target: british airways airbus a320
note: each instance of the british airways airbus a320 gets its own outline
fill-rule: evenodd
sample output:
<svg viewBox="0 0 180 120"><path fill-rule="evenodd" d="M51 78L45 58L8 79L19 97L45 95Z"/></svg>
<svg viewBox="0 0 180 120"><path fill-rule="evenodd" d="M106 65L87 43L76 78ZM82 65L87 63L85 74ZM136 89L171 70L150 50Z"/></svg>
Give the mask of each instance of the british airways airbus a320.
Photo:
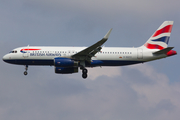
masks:
<svg viewBox="0 0 180 120"><path fill-rule="evenodd" d="M118 47L101 47L107 40L109 36L112 29L110 29L106 35L101 40L89 47L53 47L33 46L21 47L13 49L10 53L6 54L3 58L3 61L13 64L21 65L25 65L25 70L24 75L27 75L28 65L48 65L52 66L53 65L55 69L55 73L62 74L66 74L77 73L79 67L82 71L82 77L87 78L88 71L86 67L109 66L121 66L142 63L163 58L178 54L173 49L172 51L173 47L168 47L168 44L173 24L173 21L165 21L155 32L147 41L144 45L136 48Z"/></svg>

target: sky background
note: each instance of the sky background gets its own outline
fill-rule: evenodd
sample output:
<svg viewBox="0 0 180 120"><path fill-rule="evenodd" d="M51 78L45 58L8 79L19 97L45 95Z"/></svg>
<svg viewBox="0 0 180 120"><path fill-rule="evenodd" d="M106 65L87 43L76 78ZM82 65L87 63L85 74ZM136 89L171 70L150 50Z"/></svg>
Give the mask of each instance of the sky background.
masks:
<svg viewBox="0 0 180 120"><path fill-rule="evenodd" d="M180 120L180 84L179 63L180 57L177 55L171 57L147 63L129 66L117 67L89 68L88 77L86 80L82 79L81 72L70 75L54 74L54 67L44 66L30 66L28 72L28 76L23 76L24 66L12 65L0 61L0 120L47 120L51 119L56 120L93 120ZM11 50L18 47L30 45L31 46L90 46L102 38L110 28L114 28L105 46L110 47L138 47L144 44L147 40L162 23L167 20L173 20L174 24L169 44L169 46L173 46L176 51L180 52L180 39L179 35L180 29L180 0L86 0L70 0L66 1L58 0L0 0L0 54L1 58Z"/></svg>

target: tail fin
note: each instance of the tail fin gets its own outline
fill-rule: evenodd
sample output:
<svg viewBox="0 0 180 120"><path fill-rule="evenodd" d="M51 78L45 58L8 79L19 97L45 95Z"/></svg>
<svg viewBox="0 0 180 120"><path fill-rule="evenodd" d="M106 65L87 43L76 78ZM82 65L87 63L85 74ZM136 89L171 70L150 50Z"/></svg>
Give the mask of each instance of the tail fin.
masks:
<svg viewBox="0 0 180 120"><path fill-rule="evenodd" d="M161 50L165 48L167 48L171 32L173 24L173 21L164 21L161 25L155 32L148 40L144 45L146 48L151 49L157 49Z"/></svg>

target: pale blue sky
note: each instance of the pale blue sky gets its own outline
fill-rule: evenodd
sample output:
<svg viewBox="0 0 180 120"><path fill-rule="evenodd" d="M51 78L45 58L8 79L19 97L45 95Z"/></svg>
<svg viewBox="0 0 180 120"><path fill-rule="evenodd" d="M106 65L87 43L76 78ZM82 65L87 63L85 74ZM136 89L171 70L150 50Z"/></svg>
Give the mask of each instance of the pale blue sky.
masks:
<svg viewBox="0 0 180 120"><path fill-rule="evenodd" d="M59 119L65 120L69 119L82 120L90 120L94 119L99 120L153 120L179 120L180 106L180 84L179 63L180 57L178 55L167 58L138 65L120 67L104 68L89 68L89 76L87 80L81 79L81 73L69 75L58 75L54 73L54 67L44 66L29 67L27 76L23 76L24 66L11 65L0 61L0 120L7 120L11 119L18 120L29 120L36 119L40 120ZM179 36L180 26L179 1L175 0L153 0L149 1L143 0L125 0L90 0L86 1L80 0L67 1L57 0L0 0L0 53L1 58L7 53L14 48L28 45L57 46L90 46L102 38L110 28L114 28L105 46L126 47L137 47L142 45L164 21L169 20L175 21L170 39L169 46L173 46L176 51L180 51L180 40Z"/></svg>

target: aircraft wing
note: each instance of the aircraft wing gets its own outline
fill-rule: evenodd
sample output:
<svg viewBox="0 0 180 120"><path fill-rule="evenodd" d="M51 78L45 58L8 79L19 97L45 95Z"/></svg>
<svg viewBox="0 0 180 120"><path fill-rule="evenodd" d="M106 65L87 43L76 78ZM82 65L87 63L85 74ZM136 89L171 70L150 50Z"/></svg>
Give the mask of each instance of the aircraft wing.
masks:
<svg viewBox="0 0 180 120"><path fill-rule="evenodd" d="M92 57L98 52L102 49L101 46L103 44L106 42L112 30L111 28L107 33L101 40L89 47L88 47L85 49L71 56L73 59L78 60L85 60L89 62L91 61L91 57Z"/></svg>

